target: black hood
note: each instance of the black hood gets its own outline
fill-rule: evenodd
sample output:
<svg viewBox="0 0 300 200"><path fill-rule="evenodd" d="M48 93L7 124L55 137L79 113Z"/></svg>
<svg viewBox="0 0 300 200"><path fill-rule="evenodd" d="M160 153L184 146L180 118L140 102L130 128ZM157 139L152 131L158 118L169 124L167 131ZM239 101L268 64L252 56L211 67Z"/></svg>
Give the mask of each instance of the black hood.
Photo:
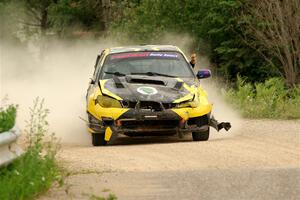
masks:
<svg viewBox="0 0 300 200"><path fill-rule="evenodd" d="M114 79L109 79L105 82L104 87L106 89L101 88L101 92L105 93L105 89L114 94L120 97L124 100L133 101L131 102L142 101L153 101L166 103L170 103L191 93L184 87L184 83L190 86L198 84L196 80L192 78L186 79L180 79L169 77L156 76L136 75L128 75L120 77L114 76Z"/></svg>

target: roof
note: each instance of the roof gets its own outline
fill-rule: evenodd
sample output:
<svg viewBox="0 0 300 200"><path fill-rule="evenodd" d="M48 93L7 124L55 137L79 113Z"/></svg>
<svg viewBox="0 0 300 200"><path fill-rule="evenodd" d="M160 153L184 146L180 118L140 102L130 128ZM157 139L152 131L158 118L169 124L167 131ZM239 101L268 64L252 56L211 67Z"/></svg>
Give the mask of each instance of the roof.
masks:
<svg viewBox="0 0 300 200"><path fill-rule="evenodd" d="M136 45L138 46L133 46L115 47L109 48L109 52L112 53L121 53L125 52L140 51L180 51L178 47L171 45Z"/></svg>

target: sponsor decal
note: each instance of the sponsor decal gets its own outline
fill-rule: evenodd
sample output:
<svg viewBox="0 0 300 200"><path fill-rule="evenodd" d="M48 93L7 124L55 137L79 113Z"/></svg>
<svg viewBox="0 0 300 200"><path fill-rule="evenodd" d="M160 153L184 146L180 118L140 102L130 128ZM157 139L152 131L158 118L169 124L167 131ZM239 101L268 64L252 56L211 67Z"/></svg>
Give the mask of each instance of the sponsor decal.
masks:
<svg viewBox="0 0 300 200"><path fill-rule="evenodd" d="M150 56L155 57L163 57L172 58L176 58L179 56L177 54L165 53L161 53L157 52L159 53L150 53L149 57Z"/></svg>
<svg viewBox="0 0 300 200"><path fill-rule="evenodd" d="M153 57L170 58L178 58L178 54L174 53L169 53L153 52L142 52L138 53L126 53L111 55L110 59L112 60L115 59L121 59L130 58L137 57L135 58L142 57Z"/></svg>
<svg viewBox="0 0 300 200"><path fill-rule="evenodd" d="M131 53L119 54L113 55L112 54L111 59L121 59L125 58L138 57L148 57L150 53L151 52L143 52L139 53Z"/></svg>
<svg viewBox="0 0 300 200"><path fill-rule="evenodd" d="M152 95L157 94L158 90L157 92L156 88L144 86L145 87L141 87L137 88L137 91L142 94L147 95Z"/></svg>

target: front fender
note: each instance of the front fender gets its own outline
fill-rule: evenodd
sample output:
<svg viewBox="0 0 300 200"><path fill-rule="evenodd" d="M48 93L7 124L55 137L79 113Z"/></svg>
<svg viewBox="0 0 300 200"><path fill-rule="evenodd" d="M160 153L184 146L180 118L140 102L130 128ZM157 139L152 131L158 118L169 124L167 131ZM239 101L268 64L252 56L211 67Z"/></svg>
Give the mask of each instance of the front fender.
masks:
<svg viewBox="0 0 300 200"><path fill-rule="evenodd" d="M106 108L102 107L97 103L95 103L95 101L98 95L102 95L99 88L97 87L94 92L94 93L88 96L88 100L87 111L88 112L96 118L100 120L102 120L102 117L110 118L114 119L118 119L121 115L129 110L128 108L111 108L113 107Z"/></svg>

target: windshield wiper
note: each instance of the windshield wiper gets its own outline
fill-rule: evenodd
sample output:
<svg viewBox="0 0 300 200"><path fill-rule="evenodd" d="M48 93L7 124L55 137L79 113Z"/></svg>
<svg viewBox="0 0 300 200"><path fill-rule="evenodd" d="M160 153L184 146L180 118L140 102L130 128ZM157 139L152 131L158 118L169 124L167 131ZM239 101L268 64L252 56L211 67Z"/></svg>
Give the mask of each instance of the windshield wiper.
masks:
<svg viewBox="0 0 300 200"><path fill-rule="evenodd" d="M175 78L176 76L169 75L167 74L163 74L155 72L146 72L144 73L131 73L131 75L140 75L155 76L159 76L170 77Z"/></svg>
<svg viewBox="0 0 300 200"><path fill-rule="evenodd" d="M112 74L116 76L126 76L126 74L121 73L117 71L116 72L112 72L104 71L104 73L108 74Z"/></svg>

